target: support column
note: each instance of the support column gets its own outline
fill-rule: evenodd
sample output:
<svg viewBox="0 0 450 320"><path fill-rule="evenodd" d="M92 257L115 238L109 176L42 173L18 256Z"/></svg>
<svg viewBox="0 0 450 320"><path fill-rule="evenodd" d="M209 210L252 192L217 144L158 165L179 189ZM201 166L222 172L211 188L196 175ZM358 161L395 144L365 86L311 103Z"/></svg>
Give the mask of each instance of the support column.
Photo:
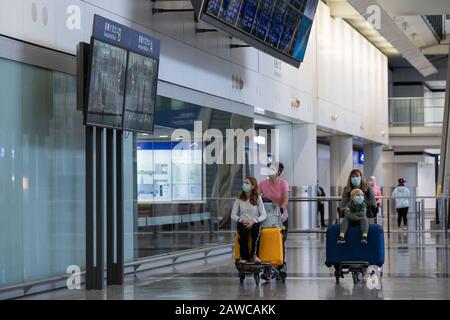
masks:
<svg viewBox="0 0 450 320"><path fill-rule="evenodd" d="M291 187L291 196L315 196L314 187L317 181L317 129L316 125L310 124L294 124L292 125L281 125L276 127L279 131L280 151L280 160L285 166L284 177L289 183ZM303 203L290 203L289 222L292 229L309 229L317 227L317 212L316 203L309 202Z"/></svg>
<svg viewBox="0 0 450 320"><path fill-rule="evenodd" d="M374 175L377 179L378 185L384 186L383 175L383 152L381 144L368 144L364 146L364 174L367 179Z"/></svg>
<svg viewBox="0 0 450 320"><path fill-rule="evenodd" d="M85 130L85 144L86 176L85 180L86 196L86 247L86 289L91 290L95 288L95 266L94 239L95 235L94 226L95 226L94 219L94 128L86 125Z"/></svg>
<svg viewBox="0 0 450 320"><path fill-rule="evenodd" d="M96 150L95 167L96 176L95 179L95 192L96 196L95 201L96 206L95 213L95 234L96 240L95 253L96 257L95 274L95 289L102 290L104 286L104 207L103 203L104 197L104 186L103 177L104 179L103 166L104 159L103 150L103 141L104 129L96 127L95 136L96 140L95 145Z"/></svg>
<svg viewBox="0 0 450 320"><path fill-rule="evenodd" d="M350 136L332 136L330 139L330 174L331 196L341 196L343 189L347 183L348 177L353 167L353 138ZM337 219L337 210L338 202L330 202L329 223L335 223Z"/></svg>

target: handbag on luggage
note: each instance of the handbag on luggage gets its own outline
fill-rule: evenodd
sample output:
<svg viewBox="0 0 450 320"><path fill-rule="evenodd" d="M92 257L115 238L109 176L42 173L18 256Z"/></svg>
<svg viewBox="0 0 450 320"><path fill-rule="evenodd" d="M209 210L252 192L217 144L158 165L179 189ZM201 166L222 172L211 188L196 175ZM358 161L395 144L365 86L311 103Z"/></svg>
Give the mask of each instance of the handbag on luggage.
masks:
<svg viewBox="0 0 450 320"><path fill-rule="evenodd" d="M346 244L337 244L340 231L340 225L329 225L326 236L326 265L329 267L338 265L342 262L361 261L367 262L371 265L382 267L385 259L384 238L384 233L383 229L380 225L372 224L369 227L368 240L368 244L361 244L361 227L358 225L354 226L350 226L345 236Z"/></svg>
<svg viewBox="0 0 450 320"><path fill-rule="evenodd" d="M284 265L283 248L283 242L282 238L281 229L277 228L262 228L261 231L260 240L259 257L262 262L269 263L276 267ZM234 239L234 251L235 257L238 261L240 258L240 250L237 232ZM251 239L249 236L249 247L251 244Z"/></svg>

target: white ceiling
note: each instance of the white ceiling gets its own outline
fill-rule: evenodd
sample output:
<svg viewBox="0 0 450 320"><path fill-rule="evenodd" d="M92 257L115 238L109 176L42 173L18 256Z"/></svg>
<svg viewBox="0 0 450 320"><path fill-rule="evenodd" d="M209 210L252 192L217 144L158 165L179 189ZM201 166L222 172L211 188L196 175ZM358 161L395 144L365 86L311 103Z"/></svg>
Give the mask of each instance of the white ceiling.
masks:
<svg viewBox="0 0 450 320"><path fill-rule="evenodd" d="M404 16L427 15L431 15L450 14L450 0L377 0L380 5L392 16Z"/></svg>
<svg viewBox="0 0 450 320"><path fill-rule="evenodd" d="M401 55L425 77L439 72L424 55L420 48L439 44L437 42L433 43L430 35L425 33L423 37L419 33L425 29L420 20L422 17L412 18L402 18L395 22L390 12L389 13L375 0L328 0L327 3L330 7L333 16L346 19L350 24L384 53L389 56ZM380 15L380 25L377 29L370 23L366 19L370 7L378 7ZM449 4L450 0L446 0Z"/></svg>
<svg viewBox="0 0 450 320"><path fill-rule="evenodd" d="M426 81L426 85L431 89L436 90L445 90L446 88L446 81Z"/></svg>

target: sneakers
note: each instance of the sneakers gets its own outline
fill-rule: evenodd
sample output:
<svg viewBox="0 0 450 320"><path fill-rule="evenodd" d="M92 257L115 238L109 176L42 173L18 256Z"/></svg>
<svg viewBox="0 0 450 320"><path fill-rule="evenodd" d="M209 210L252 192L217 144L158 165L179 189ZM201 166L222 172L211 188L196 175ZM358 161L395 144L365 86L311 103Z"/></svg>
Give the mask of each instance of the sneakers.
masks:
<svg viewBox="0 0 450 320"><path fill-rule="evenodd" d="M408 231L408 229L405 225L403 229L404 231Z"/></svg>
<svg viewBox="0 0 450 320"><path fill-rule="evenodd" d="M239 259L239 264L246 264L249 262L246 260L241 259L240 261Z"/></svg>
<svg viewBox="0 0 450 320"><path fill-rule="evenodd" d="M339 237L337 241L337 244L345 244L346 242L345 238L343 237ZM367 237L362 237L361 242L363 244L368 244L368 242Z"/></svg>

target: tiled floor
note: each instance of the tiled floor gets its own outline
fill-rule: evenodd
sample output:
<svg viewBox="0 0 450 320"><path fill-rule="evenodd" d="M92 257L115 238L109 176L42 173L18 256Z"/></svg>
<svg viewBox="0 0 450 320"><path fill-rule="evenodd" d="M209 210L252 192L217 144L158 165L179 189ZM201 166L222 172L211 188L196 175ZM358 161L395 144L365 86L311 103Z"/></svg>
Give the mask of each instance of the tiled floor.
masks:
<svg viewBox="0 0 450 320"><path fill-rule="evenodd" d="M114 286L102 291L77 291L61 290L27 297L27 299L192 299L225 299L229 300L244 299L450 299L449 257L450 251L443 233L437 232L422 233L397 231L392 233L390 239L386 238L386 259L383 278L378 288L370 289L363 283L354 285L351 276L342 279L340 284L336 285L332 269L328 269L324 264L325 257L324 234L290 234L287 244L288 265L289 273L286 283L272 281L256 286L253 278L248 278L241 286L230 255L218 257L140 273L135 276L127 276L125 286Z"/></svg>

